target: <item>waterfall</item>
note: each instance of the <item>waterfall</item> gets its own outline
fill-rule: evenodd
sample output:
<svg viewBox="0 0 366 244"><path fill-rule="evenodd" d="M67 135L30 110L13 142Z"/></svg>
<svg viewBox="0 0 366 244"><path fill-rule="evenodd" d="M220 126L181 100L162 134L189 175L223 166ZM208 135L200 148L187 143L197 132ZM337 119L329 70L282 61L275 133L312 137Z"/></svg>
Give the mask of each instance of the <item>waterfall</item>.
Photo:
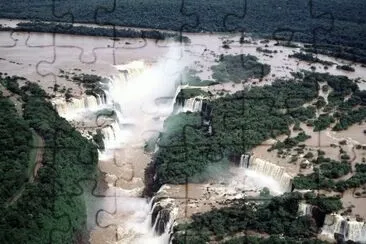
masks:
<svg viewBox="0 0 366 244"><path fill-rule="evenodd" d="M255 172L263 175L268 176L278 182L281 188L285 191L290 191L292 183L292 178L287 172L286 174L285 168L259 158L251 157L250 160L247 160L248 167L247 168ZM241 162L241 163L245 161L245 156L243 157L242 155Z"/></svg>
<svg viewBox="0 0 366 244"><path fill-rule="evenodd" d="M86 108L91 110L99 108L98 107L98 101L96 97L94 96L86 96L84 100L85 102L85 106Z"/></svg>
<svg viewBox="0 0 366 244"><path fill-rule="evenodd" d="M322 229L322 234L327 235L331 238L334 238L334 233L341 233L344 231L341 231L341 224L343 220L343 217L337 214L333 214L331 215L327 215L325 218L324 225Z"/></svg>
<svg viewBox="0 0 366 244"><path fill-rule="evenodd" d="M298 215L301 216L308 216L314 219L318 227L319 228L323 226L324 224L325 218L325 214L323 210L316 206L302 202L299 203L298 211Z"/></svg>
<svg viewBox="0 0 366 244"><path fill-rule="evenodd" d="M200 112L202 111L203 99L199 97L193 97L195 98L190 98L184 101L183 112L188 112L186 111L195 112Z"/></svg>
<svg viewBox="0 0 366 244"><path fill-rule="evenodd" d="M113 121L109 120L105 121L109 125L103 124L101 129L105 150L99 150L99 164L103 166L103 171L106 175L106 181L110 180L108 184L108 189L118 189L122 194L115 197L116 204L110 204L116 207L116 214L113 218L114 224L117 228L117 242L124 243L169 243L170 235L177 211L174 205L174 199L161 199L157 201L155 197L148 202L143 198L134 193L143 186L143 168L135 167L140 166L147 157L141 144L146 139L141 136L143 131L163 131L163 119L173 112L175 100L182 88L179 84L181 74L185 66L182 60L162 57L152 68L146 69L143 61L137 61L124 65L115 66L119 74L101 81L100 87L105 93L95 96L76 98L72 99L71 103L61 102L56 107L60 114L80 114L76 112L91 112L95 109L100 109L102 104L114 110L117 118ZM132 167L131 180L125 182L121 180L117 187L109 183L116 179L123 179L124 173L130 175L129 171ZM119 171L114 169L119 166L124 167L124 161L133 166ZM199 110L202 106L198 99L193 105L193 109ZM109 223L111 217L99 218ZM86 116L77 116L82 121L86 121ZM107 197L102 201L108 205L109 201ZM178 49L177 56L182 53ZM118 161L123 164L113 164ZM113 155L117 156L111 161ZM98 241L97 237L92 241ZM159 98L162 103L158 104ZM113 154L109 153L113 150Z"/></svg>
<svg viewBox="0 0 366 244"><path fill-rule="evenodd" d="M125 83L129 82L130 80L142 74L146 68L145 63L141 60L139 61L134 61L124 65L117 65L115 66L119 71L120 72L119 77L120 80Z"/></svg>
<svg viewBox="0 0 366 244"><path fill-rule="evenodd" d="M350 240L357 242L366 243L366 222L359 222L355 220L350 220L338 214L330 214L325 217L324 225L323 225L321 234L329 237L330 238L334 238L336 234L340 234L345 241Z"/></svg>
<svg viewBox="0 0 366 244"><path fill-rule="evenodd" d="M94 111L101 109L101 106L103 103L98 94L98 98L92 95L85 95L87 96L78 97L80 98L73 97L70 102L66 102L65 98L60 98L60 97L52 100L52 102L60 116L61 116L67 119L72 119L81 115L84 113Z"/></svg>
<svg viewBox="0 0 366 244"><path fill-rule="evenodd" d="M364 242L366 242L366 223L364 222L359 222L354 220L348 222L348 235L345 237L349 240Z"/></svg>
<svg viewBox="0 0 366 244"><path fill-rule="evenodd" d="M310 216L314 215L312 213L313 205L308 204L301 202L300 204L299 202L298 214L301 216Z"/></svg>
<svg viewBox="0 0 366 244"><path fill-rule="evenodd" d="M112 79L108 82L108 88L105 93L109 104L113 104L117 117L117 121L111 126L114 133L111 133L111 129L107 129L106 133L111 138L115 140L110 143L105 143L107 151L111 147L117 148L126 145L139 145L140 141L144 142L147 138L143 138L142 132L151 130L158 131L163 131L163 119L173 113L175 101L182 87L178 84L181 72L184 66L179 64L177 60L167 59L163 59L150 69L146 69L143 62L139 61L116 67L121 73ZM138 220L133 214L118 226L121 243L169 243L170 233L174 223L176 210L173 206L174 199L160 199L152 198L149 204L150 209L140 215L144 217L143 221ZM137 207L131 212L141 212ZM121 140L124 145L117 145ZM117 139L119 134L121 139ZM121 132L116 134L119 129Z"/></svg>
<svg viewBox="0 0 366 244"><path fill-rule="evenodd" d="M166 198L156 199L155 197L156 202L154 204L152 208L151 215L151 225L152 229L154 232L154 236L159 237L159 238L162 242L163 243L168 243L170 239L174 222L175 217L177 213L177 209L173 207L173 203L174 199Z"/></svg>
<svg viewBox="0 0 366 244"><path fill-rule="evenodd" d="M247 168L249 167L249 163L250 155L244 154L242 154L240 159L240 163L239 167L242 168Z"/></svg>
<svg viewBox="0 0 366 244"><path fill-rule="evenodd" d="M104 99L102 95L102 97L98 94L96 94L97 107L98 106L104 104L105 104L105 100Z"/></svg>
<svg viewBox="0 0 366 244"><path fill-rule="evenodd" d="M107 126L101 129L101 133L103 134L104 138L103 142L105 147L105 152L108 153L108 149L112 150L121 147L121 143L122 145L130 135L127 131L125 131L121 130L121 125L115 121L114 122Z"/></svg>

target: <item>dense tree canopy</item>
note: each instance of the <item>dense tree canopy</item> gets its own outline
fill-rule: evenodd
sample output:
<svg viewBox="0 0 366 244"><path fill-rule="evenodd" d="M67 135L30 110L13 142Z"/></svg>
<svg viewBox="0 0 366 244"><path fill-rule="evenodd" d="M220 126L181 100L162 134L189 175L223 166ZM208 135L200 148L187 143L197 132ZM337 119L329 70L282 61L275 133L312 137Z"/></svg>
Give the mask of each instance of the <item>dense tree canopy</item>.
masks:
<svg viewBox="0 0 366 244"><path fill-rule="evenodd" d="M282 241L277 243L323 243L315 240L317 233L317 227L314 220L311 216L298 216L299 203L303 200L303 196L299 193L293 193L285 193L284 195L261 201L252 201L250 199L241 199L233 200L230 206L218 209L214 209L206 213L194 215L191 223L181 224L175 227L174 243L204 243L210 240L214 240L218 241L224 238L230 239L237 234L242 233L246 236L241 238L232 240L224 243L270 243L269 240L278 240L275 235L280 235L284 237ZM338 210L342 205L339 199L317 197L311 200L315 206L319 204L324 208L330 206L338 206L331 210ZM265 233L273 235L270 239L264 240L246 235L250 231L254 231L258 233ZM246 242L244 240L252 240L256 242ZM309 242L300 242L305 240ZM240 240L244 242L238 242Z"/></svg>
<svg viewBox="0 0 366 244"><path fill-rule="evenodd" d="M205 31L212 32L244 31L257 35L290 41L308 42L314 45L305 49L318 53L326 53L355 61L366 62L366 53L365 16L366 8L363 0L347 1L340 0L324 1L315 0L311 1L295 0L291 1L283 0L276 1L266 0L259 1L255 0L234 0L229 3L218 0L204 1L185 0L183 7L181 0L116 1L116 7L113 6L113 1L101 0L92 0L87 3L78 1L67 0L61 1L44 0L30 1L17 1L5 0L0 2L0 17L9 18L54 21L72 23L78 22L85 23L119 25L131 27L140 27L195 32ZM73 31L83 33L86 28L52 26L53 31ZM94 32L103 33L103 30L95 30ZM160 36L151 34L153 39Z"/></svg>
<svg viewBox="0 0 366 244"><path fill-rule="evenodd" d="M13 196L28 180L28 168L32 165L31 162L30 154L32 146L32 134L28 124L17 112L13 103L7 98L1 95L0 96L0 146L1 150L0 157L0 173L1 177L0 192L0 204L1 206Z"/></svg>
<svg viewBox="0 0 366 244"><path fill-rule="evenodd" d="M13 143L13 152L1 150L0 155L2 159L18 153L18 157L11 161L18 160L20 164L28 164L28 158L25 154L27 150L27 143L31 137L30 130L33 129L46 141L42 161L42 165L34 182L27 182L18 200L0 211L0 238L3 243L72 243L76 232L84 230L86 219L85 204L82 196L83 190L80 184L83 179L95 179L96 173L96 165L98 160L97 147L78 132L64 119L60 117L52 106L46 99L46 93L35 84L28 83L17 91L23 100L24 121L15 114L14 107L1 97L1 104L0 113L6 112L9 119L3 120L4 125L12 120L12 125L7 125L9 131L2 133L9 144ZM10 176L14 177L16 172L12 174L7 172L8 178L1 178L1 185L14 184L14 187L19 187L19 181L24 183L24 176L19 175L19 179L9 179ZM9 193L1 192L1 200ZM18 135L24 131L23 137ZM10 186L7 190L13 190ZM24 143L21 147L20 143Z"/></svg>

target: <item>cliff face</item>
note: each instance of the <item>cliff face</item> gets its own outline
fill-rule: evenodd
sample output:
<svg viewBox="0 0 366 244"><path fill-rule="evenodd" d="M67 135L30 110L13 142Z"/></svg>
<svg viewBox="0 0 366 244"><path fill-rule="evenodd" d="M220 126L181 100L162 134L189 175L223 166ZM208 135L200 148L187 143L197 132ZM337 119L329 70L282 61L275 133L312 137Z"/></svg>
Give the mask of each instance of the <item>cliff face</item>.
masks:
<svg viewBox="0 0 366 244"><path fill-rule="evenodd" d="M151 215L152 220L151 222L152 226L151 226L154 230L156 234L161 235L166 231L168 231L170 219L170 213L171 209L168 209L172 206L166 206L164 209L158 202L155 206L152 212L152 217Z"/></svg>
<svg viewBox="0 0 366 244"><path fill-rule="evenodd" d="M159 190L162 185L158 183L158 180L156 176L156 168L155 164L156 156L153 156L152 160L145 169L144 175L144 179L145 187L143 193L144 197L148 197L149 198L153 197L154 193L155 193Z"/></svg>

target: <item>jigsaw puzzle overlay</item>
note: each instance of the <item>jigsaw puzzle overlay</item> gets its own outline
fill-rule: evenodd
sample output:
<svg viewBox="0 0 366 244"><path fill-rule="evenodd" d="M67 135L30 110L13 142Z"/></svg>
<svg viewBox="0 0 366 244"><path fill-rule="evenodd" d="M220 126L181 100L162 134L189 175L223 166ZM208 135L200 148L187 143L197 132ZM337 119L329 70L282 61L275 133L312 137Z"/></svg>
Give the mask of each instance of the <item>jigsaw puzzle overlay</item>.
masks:
<svg viewBox="0 0 366 244"><path fill-rule="evenodd" d="M4 243L275 243L280 239L287 243L317 243L316 238L332 242L366 242L364 199L366 139L364 134L366 111L365 78L366 74L365 5L362 1L265 1L237 0L232 2L179 0L175 1L73 1L43 0L25 2L3 1L0 5L1 26L0 39L1 85L1 134L3 186L1 191L3 203L0 239Z"/></svg>

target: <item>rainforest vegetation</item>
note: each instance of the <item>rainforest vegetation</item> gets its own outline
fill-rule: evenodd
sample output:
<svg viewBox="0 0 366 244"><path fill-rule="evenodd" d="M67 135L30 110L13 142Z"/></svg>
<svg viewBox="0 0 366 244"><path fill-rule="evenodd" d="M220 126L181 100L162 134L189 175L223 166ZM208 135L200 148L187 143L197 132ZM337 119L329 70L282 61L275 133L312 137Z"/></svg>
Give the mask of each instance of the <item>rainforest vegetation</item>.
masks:
<svg viewBox="0 0 366 244"><path fill-rule="evenodd" d="M305 53L299 52L301 53L295 53L288 56L291 57L296 58L303 61L314 63L319 63L324 65L329 66L333 65L334 63L328 61L322 60L314 56L313 54L309 53Z"/></svg>
<svg viewBox="0 0 366 244"><path fill-rule="evenodd" d="M145 38L153 39L158 40L164 40L170 38L174 40L179 41L186 43L190 41L188 37L181 35L177 33L170 33L157 30L138 30L130 28L122 29L101 27L81 26L71 26L67 24L54 23L32 22L22 22L17 25L16 30L19 31L44 32L51 33L55 32L59 33L77 35L99 36L110 37L115 40L119 40L119 38L138 38L145 41ZM6 27L2 27L1 30L13 30L10 28ZM125 42L126 46L131 45L127 42Z"/></svg>
<svg viewBox="0 0 366 244"><path fill-rule="evenodd" d="M174 243L205 243L210 240L219 241L225 238L229 239L238 234L244 234L245 236L238 239L233 239L223 243L271 243L270 240L279 240L277 236L281 235L281 242L273 242L277 243L323 243L323 242L315 240L318 229L316 222L313 217L308 215L299 216L299 205L300 201L307 201L319 207L320 211L324 214L336 211L342 208L342 204L339 198L315 197L314 193L311 197L303 195L297 192L293 192L270 198L266 198L262 200L238 199L232 201L229 207L214 209L205 213L193 215L192 222L184 224L176 225L175 230ZM247 235L247 233L271 234L271 237L265 241L260 238ZM252 240L256 242L247 241Z"/></svg>
<svg viewBox="0 0 366 244"><path fill-rule="evenodd" d="M366 117L365 109L366 93L360 91L355 83L344 76L334 76L327 74L306 72L302 74L296 74L292 80L278 80L270 86L256 87L210 101L204 101L210 106L203 106L201 113L182 113L169 117L165 122L165 132L160 135L159 150L154 161L154 166L158 177L155 183L157 187L166 183L181 184L187 181L194 182L201 182L207 178L201 175L207 166L225 164L230 160L238 163L241 154L260 144L267 139L283 134L290 135L289 126L300 121L313 125L314 131L323 130L332 125L334 130L342 130L353 124L364 121ZM350 167L347 159L343 157L341 162L314 159L320 167L322 179L334 187L335 184L331 183L331 178L338 178L350 172ZM318 91L326 84L331 88L328 108L332 112L316 117L317 106L302 106L306 103L314 101L318 98ZM289 137L282 142L278 142L271 148L280 150L294 147L309 138L304 132L300 132L296 137ZM295 177L295 187L308 190L309 183L313 184L311 188L319 187L317 171L312 175ZM212 133L208 133L208 123L211 127ZM210 113L207 117L207 107L210 107ZM350 98L342 103L346 96ZM314 156L308 154L308 159Z"/></svg>
<svg viewBox="0 0 366 244"><path fill-rule="evenodd" d="M98 159L97 147L77 131L64 119L59 116L49 101L45 92L34 83L26 82L25 86L19 87L17 82L18 78L10 77L3 77L0 82L13 92L21 96L23 116L16 114L14 107L8 99L0 96L2 118L0 128L2 130L0 142L3 148L0 152L2 176L1 183L1 199L7 201L23 184L24 187L16 200L6 204L2 201L0 225L0 240L4 243L71 243L76 239L76 235L85 231L86 223L86 212L83 194L82 182L86 179L93 180L96 175L96 167ZM29 164L30 141L32 137L31 130L33 130L42 137L45 143L42 156L42 165L38 171L33 182L28 182L25 173Z"/></svg>
<svg viewBox="0 0 366 244"><path fill-rule="evenodd" d="M349 179L343 180L333 181L336 179L350 172L350 164L345 161L341 162L333 161L329 161L331 162L322 163L319 168L314 168L314 173L307 175L299 175L295 177L293 183L297 189L322 189L333 190L337 191L342 192L348 189L353 188L359 187L366 183L366 172L364 169L364 164L360 163L356 163L356 172Z"/></svg>
<svg viewBox="0 0 366 244"><path fill-rule="evenodd" d="M212 71L213 71L212 78L218 82L222 83L232 81L238 83L246 81L249 78L256 78L261 79L270 73L270 65L264 64L258 62L258 58L252 55L222 55L219 60L219 64L211 67Z"/></svg>
<svg viewBox="0 0 366 244"><path fill-rule="evenodd" d="M32 164L30 156L32 145L31 146L32 138L32 132L27 122L17 112L13 103L7 98L3 96L0 91L0 136L1 134L0 143L1 152L0 155L0 171L2 176L1 180L0 197L1 195L0 205L4 205L28 180L28 168Z"/></svg>

